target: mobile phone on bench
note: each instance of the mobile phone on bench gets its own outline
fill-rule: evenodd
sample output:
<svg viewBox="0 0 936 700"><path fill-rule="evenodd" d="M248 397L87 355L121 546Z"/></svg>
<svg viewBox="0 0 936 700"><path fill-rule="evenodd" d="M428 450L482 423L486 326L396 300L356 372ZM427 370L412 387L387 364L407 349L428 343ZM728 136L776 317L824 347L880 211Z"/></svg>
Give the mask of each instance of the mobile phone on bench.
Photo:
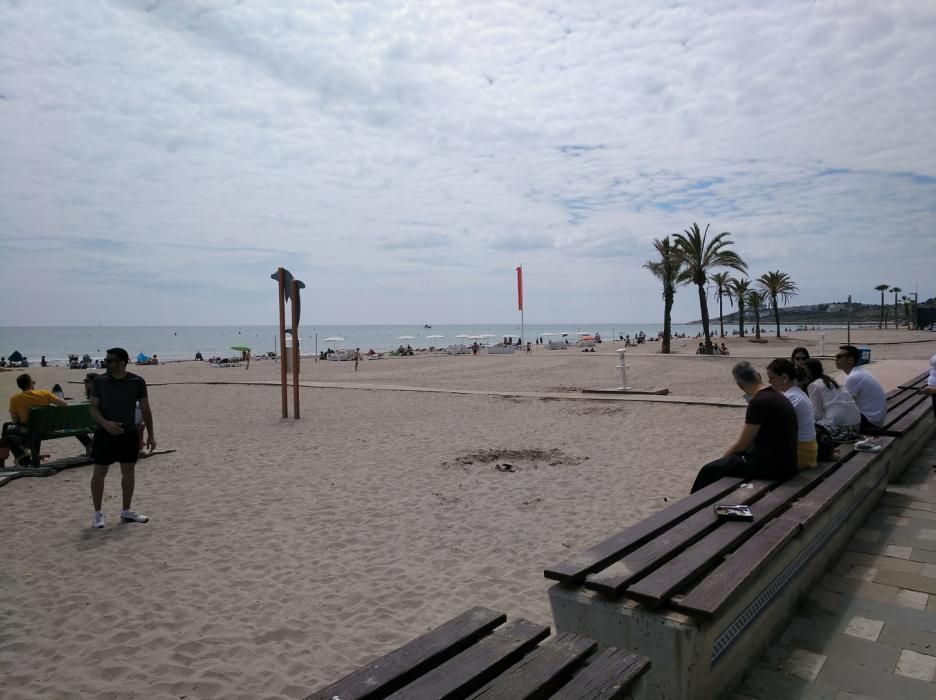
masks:
<svg viewBox="0 0 936 700"><path fill-rule="evenodd" d="M719 519L741 521L752 521L754 516L750 507L746 505L738 505L721 504L713 506L716 515Z"/></svg>

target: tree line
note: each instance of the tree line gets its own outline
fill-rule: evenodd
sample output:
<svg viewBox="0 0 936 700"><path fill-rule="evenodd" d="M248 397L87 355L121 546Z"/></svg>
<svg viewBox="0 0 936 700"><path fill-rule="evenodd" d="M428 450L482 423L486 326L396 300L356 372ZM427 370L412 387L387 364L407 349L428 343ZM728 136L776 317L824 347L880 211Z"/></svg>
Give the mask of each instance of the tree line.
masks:
<svg viewBox="0 0 936 700"><path fill-rule="evenodd" d="M708 239L709 224L704 231L695 223L688 229L652 242L659 257L642 265L662 282L664 306L664 326L661 352L669 354L671 345L671 311L677 288L684 285L696 285L698 293L706 354L711 354L715 351L711 338L706 286L711 283L719 303L720 333L724 337L723 301L737 302L739 313L739 335L745 336L744 312L749 306L754 313L756 338L760 340L760 311L765 307L773 309L777 337L780 337L779 305L789 301L798 291L797 286L787 273L778 270L765 273L753 280L744 276L732 277L730 270L747 275L747 264L731 247L730 232L722 232Z"/></svg>

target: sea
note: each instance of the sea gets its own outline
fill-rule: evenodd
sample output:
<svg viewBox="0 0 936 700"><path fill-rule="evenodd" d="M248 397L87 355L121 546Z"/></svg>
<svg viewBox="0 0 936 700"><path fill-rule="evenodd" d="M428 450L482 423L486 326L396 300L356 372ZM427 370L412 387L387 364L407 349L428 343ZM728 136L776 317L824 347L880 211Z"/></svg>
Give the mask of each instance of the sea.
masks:
<svg viewBox="0 0 936 700"><path fill-rule="evenodd" d="M141 353L147 356L157 355L160 361L194 360L196 352L201 352L204 358L235 356L232 346L247 346L256 354L278 351L278 328L274 326L179 326L22 327L0 326L0 356L7 357L16 350L36 366L44 354L48 363L61 364L66 362L69 354L102 359L108 347L124 347L133 359ZM356 348L384 351L407 345L417 348L475 342L470 336L488 336L479 342L498 343L506 336L513 336L515 341L523 333L524 340L558 340L564 337L574 342L581 335L599 334L606 340L628 335L632 338L641 331L652 338L662 331L662 324L646 323L588 324L526 324L522 330L519 324L481 324L452 325L356 325L300 326L300 352L306 356L329 349ZM694 337L703 330L700 324L673 324L672 333ZM730 333L736 326L725 324L726 333ZM717 320L710 329L717 332Z"/></svg>

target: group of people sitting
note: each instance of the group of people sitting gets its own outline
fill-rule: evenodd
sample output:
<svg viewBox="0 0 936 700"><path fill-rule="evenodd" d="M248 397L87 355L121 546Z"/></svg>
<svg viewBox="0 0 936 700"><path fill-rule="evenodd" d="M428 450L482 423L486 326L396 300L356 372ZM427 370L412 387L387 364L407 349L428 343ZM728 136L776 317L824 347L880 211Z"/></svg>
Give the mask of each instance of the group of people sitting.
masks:
<svg viewBox="0 0 936 700"><path fill-rule="evenodd" d="M29 363L28 359L17 352L15 352L8 358L4 356L0 358L0 368L4 368L29 367Z"/></svg>
<svg viewBox="0 0 936 700"><path fill-rule="evenodd" d="M730 355L730 351L724 341L719 345L712 344L712 354L718 354L716 355L726 356ZM700 342L696 351L697 355L707 354L704 342Z"/></svg>
<svg viewBox="0 0 936 700"><path fill-rule="evenodd" d="M819 459L831 459L832 453L820 454L820 445L833 452L835 443L854 442L860 433L875 434L883 427L887 410L885 393L878 380L860 365L860 352L855 346L841 346L835 357L836 367L847 375L842 386L825 373L821 361L809 357L808 351L801 347L794 349L791 359L779 358L770 362L766 369L767 383L751 362L738 362L732 369L733 378L748 400L744 424L740 435L718 459L702 467L692 488L693 492L726 476L744 478L785 479L799 471L817 466Z"/></svg>

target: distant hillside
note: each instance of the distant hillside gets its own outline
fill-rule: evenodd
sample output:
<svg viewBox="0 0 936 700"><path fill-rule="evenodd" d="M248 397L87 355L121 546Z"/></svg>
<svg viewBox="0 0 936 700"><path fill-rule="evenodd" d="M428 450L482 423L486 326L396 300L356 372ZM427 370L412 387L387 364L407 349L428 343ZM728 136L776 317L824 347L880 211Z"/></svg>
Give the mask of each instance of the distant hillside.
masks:
<svg viewBox="0 0 936 700"><path fill-rule="evenodd" d="M845 324L848 320L848 302L830 302L821 304L780 307L780 324L795 325L832 325ZM879 304L871 304L851 303L851 323L856 324L879 323L881 308ZM761 308L761 324L767 326L773 322L773 310L769 308ZM714 322L718 321L718 302L709 301L710 320ZM725 313L724 322L734 324L738 322L737 309L729 313ZM893 324L894 304L885 304L886 318L889 324ZM745 306L745 324L751 323L754 317L753 312ZM899 303L900 322L904 324L906 312L903 303ZM702 323L700 319L691 323L697 324ZM726 312L730 308L726 303L724 307Z"/></svg>

